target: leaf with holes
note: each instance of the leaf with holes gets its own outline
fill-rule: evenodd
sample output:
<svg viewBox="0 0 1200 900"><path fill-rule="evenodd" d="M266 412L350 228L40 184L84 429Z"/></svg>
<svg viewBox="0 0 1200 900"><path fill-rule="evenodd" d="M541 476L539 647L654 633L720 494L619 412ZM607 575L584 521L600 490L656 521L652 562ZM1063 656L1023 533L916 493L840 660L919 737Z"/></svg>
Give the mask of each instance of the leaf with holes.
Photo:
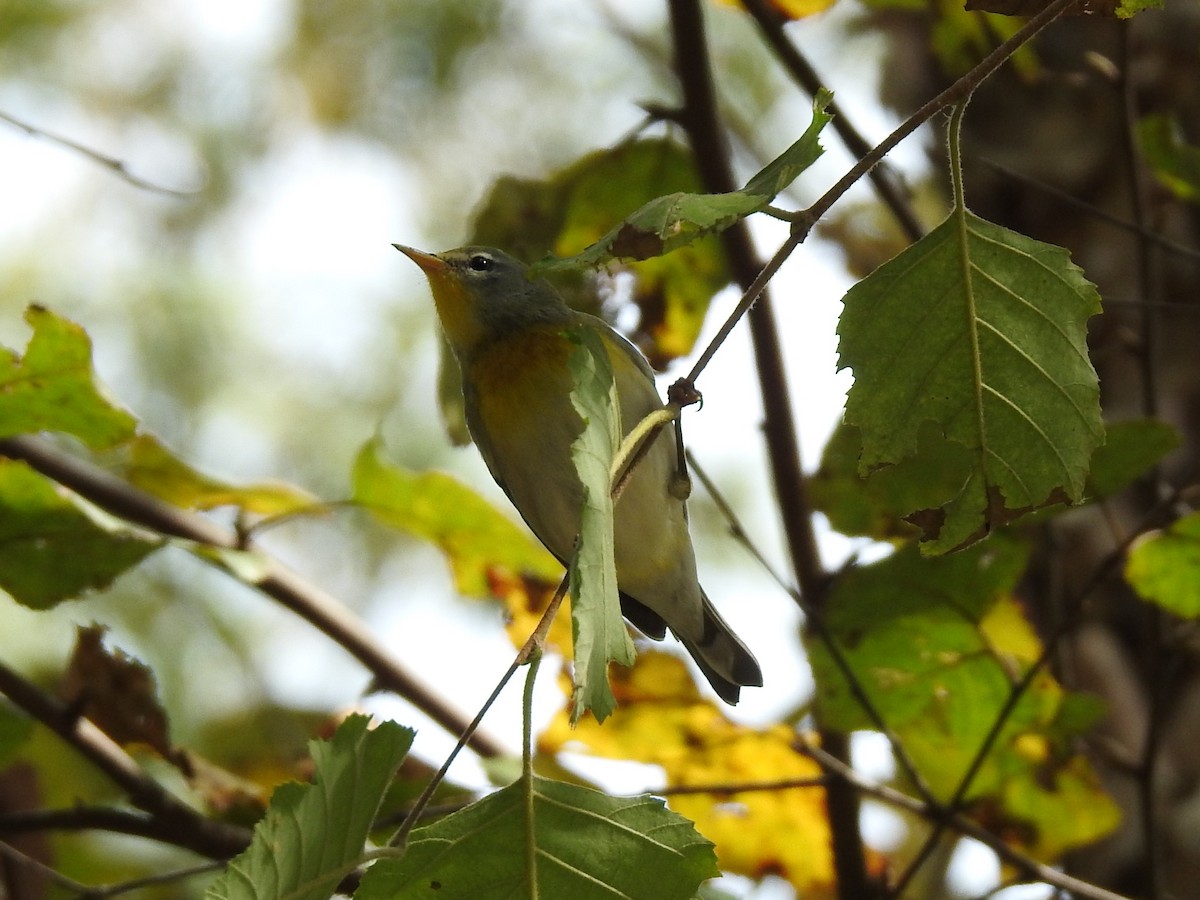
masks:
<svg viewBox="0 0 1200 900"><path fill-rule="evenodd" d="M706 235L719 233L746 216L763 210L824 152L819 142L820 132L832 117L827 111L833 95L822 89L814 99L812 120L805 132L786 150L751 178L741 190L712 194L676 192L649 201L585 250L567 259L546 258L532 267L538 275L600 264L612 258L642 260L669 253Z"/></svg>
<svg viewBox="0 0 1200 900"><path fill-rule="evenodd" d="M1100 310L1098 294L1064 250L1007 230L960 209L925 237L848 291L840 324L839 368L852 368L855 377L844 419L862 430L861 474L902 463L923 451L931 423L946 441L967 447L971 461L963 479L941 503L909 511L908 519L923 529L925 552L945 552L966 545L1027 511L1082 498L1092 452L1103 440L1097 377L1086 353L1086 321Z"/></svg>

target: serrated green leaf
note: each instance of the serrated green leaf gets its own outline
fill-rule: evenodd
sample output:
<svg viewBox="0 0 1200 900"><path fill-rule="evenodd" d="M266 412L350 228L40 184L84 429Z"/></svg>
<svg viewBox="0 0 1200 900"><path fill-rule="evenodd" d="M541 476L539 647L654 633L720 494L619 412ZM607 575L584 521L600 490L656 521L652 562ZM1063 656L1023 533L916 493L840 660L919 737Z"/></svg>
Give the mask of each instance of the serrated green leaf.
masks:
<svg viewBox="0 0 1200 900"><path fill-rule="evenodd" d="M1144 598L1181 617L1190 618L1200 617L1200 513L1194 513L1173 523L1169 528L1142 539L1130 550L1125 569L1126 580Z"/></svg>
<svg viewBox="0 0 1200 900"><path fill-rule="evenodd" d="M22 605L43 610L88 591L107 587L116 577L159 548L161 544L91 506L75 502L74 496L20 461L0 460L0 587Z"/></svg>
<svg viewBox="0 0 1200 900"><path fill-rule="evenodd" d="M1169 114L1152 114L1141 119L1136 126L1136 134L1143 157L1157 180L1179 198L1193 203L1200 202L1200 147L1186 143L1178 121Z"/></svg>
<svg viewBox="0 0 1200 900"><path fill-rule="evenodd" d="M436 472L415 473L385 459L381 439L371 438L359 452L353 468L353 499L389 527L400 529L437 545L446 554L454 575L456 589L465 596L490 597L488 574L493 567L502 567L516 574L533 574L553 582L561 577L562 567L544 548L476 493L447 474Z"/></svg>
<svg viewBox="0 0 1200 900"><path fill-rule="evenodd" d="M845 420L861 429L863 444L860 473L902 462L919 453L921 429L935 423L947 440L963 445L971 454L971 471L956 496L935 508L910 510L910 519L924 528L926 552L944 552L966 545L1025 512L1061 502L1081 500L1091 455L1103 438L1097 378L1086 352L1086 321L1099 310L1099 297L1065 250L1033 240L959 210L935 230L848 291L840 324L839 368L853 368L855 379L848 398Z"/></svg>
<svg viewBox="0 0 1200 900"><path fill-rule="evenodd" d="M312 784L288 783L277 789L264 818L256 826L251 846L232 861L205 894L209 900L265 900L285 897L289 900L328 900L343 879L363 857L366 839L388 785L409 748L415 732L391 722L382 722L376 729L368 730L369 717L357 715L346 718L330 740L310 743L315 770Z"/></svg>
<svg viewBox="0 0 1200 900"><path fill-rule="evenodd" d="M632 666L636 653L622 618L615 566L615 548L610 469L620 442L620 404L608 355L598 334L589 328L567 333L576 344L568 360L573 382L571 402L583 421L583 429L571 445L572 458L583 487L580 534L570 568L570 587L574 654L571 722L575 723L589 708L601 722L617 707L608 679L609 661Z"/></svg>
<svg viewBox="0 0 1200 900"><path fill-rule="evenodd" d="M814 100L812 121L802 136L778 157L770 162L740 190L721 194L701 194L677 192L655 198L642 206L586 249L567 259L543 259L532 267L536 275L597 265L611 258L641 260L666 254L703 236L719 233L741 218L763 209L823 152L818 140L820 132L831 118L826 109L833 95L822 90Z"/></svg>
<svg viewBox="0 0 1200 900"><path fill-rule="evenodd" d="M1104 444L1095 450L1089 469L1088 484L1088 495L1098 499L1113 495L1132 483L1179 445L1179 435L1172 426L1156 419L1142 419L1108 424Z"/></svg>
<svg viewBox="0 0 1200 900"><path fill-rule="evenodd" d="M570 898L574 900L691 900L701 882L718 874L712 844L697 834L691 822L665 808L662 801L652 797L616 798L582 787L537 778L519 781L430 826L414 830L403 859L378 861L365 875L356 897L360 900L404 900L435 897L441 900L487 900L527 898Z"/></svg>
<svg viewBox="0 0 1200 900"><path fill-rule="evenodd" d="M24 317L34 331L23 357L0 348L0 437L48 431L70 434L94 449L102 449L132 437L137 423L128 412L113 405L96 382L93 374L90 339L82 328L42 307L30 306Z"/></svg>

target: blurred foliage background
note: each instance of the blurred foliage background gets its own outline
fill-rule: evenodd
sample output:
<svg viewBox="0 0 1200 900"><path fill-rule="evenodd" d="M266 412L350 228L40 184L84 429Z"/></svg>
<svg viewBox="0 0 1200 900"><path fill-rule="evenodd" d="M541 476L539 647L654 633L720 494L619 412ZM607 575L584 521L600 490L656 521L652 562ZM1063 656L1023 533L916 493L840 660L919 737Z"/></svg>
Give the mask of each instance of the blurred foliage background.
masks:
<svg viewBox="0 0 1200 900"><path fill-rule="evenodd" d="M120 160L137 177L180 194L137 189L79 154L0 125L4 151L0 335L14 348L28 339L20 311L37 301L82 324L93 338L98 370L114 395L174 451L204 471L233 480L283 479L329 500L347 495L349 467L363 442L380 429L393 456L413 468L447 467L490 496L501 497L472 451L454 452L447 443L436 407L437 329L426 286L389 245L394 239L436 250L463 242L492 183L499 177L542 178L635 132L647 119L643 107L676 103L663 11L642 5L475 2L260 3L219 5L62 2L6 3L0 19L4 47L0 112ZM302 627L258 602L211 603L221 579L152 562L104 596L62 609L59 628L7 606L5 634L22 636L13 659L61 659L73 621L118 622L115 641L151 661L172 705L235 711L246 705L245 676L261 684L262 700L352 704L364 682ZM421 611L419 606L454 607L437 554L376 530L302 521L266 533L267 546L418 651L447 610ZM740 126L739 162L750 173L808 122L810 101L789 88L740 12L717 6L712 13L723 103ZM844 277L829 254L809 279L827 287L805 305L821 305L814 367L825 372L816 398L818 430L831 428L845 383L832 374L832 313ZM750 518L770 516L765 475L726 440L706 454L734 499L745 498ZM858 11L800 25L864 51L847 72L846 98L871 95L875 73L871 40L852 35ZM694 516L710 538L710 554L771 591L727 539L711 505L698 496ZM274 650L306 645L341 675L331 680L318 666L301 672L271 671ZM755 404L736 365L714 376L709 402L727 391L753 428ZM447 614L476 621L499 616L460 604ZM823 171L833 172L848 159L834 147ZM776 596L777 615L795 620L788 601ZM887 121L876 107L867 120Z"/></svg>
<svg viewBox="0 0 1200 900"><path fill-rule="evenodd" d="M94 342L97 369L113 395L180 456L207 473L235 481L284 480L329 500L349 495L349 471L359 447L379 430L392 456L413 468L447 468L503 504L475 453L450 448L437 409L438 346L433 308L422 279L389 245L393 240L438 250L462 242L496 178L541 179L635 133L648 121L644 108L676 103L664 7L638 3L371 1L349 5L322 0L208 4L15 0L0 7L0 111L16 121L0 123L0 340L17 349L29 338L21 311L38 302L84 325ZM316 716L359 704L368 682L360 668L293 617L168 549L97 595L37 615L9 602L0 607L0 649L7 663L54 686L81 623L106 622L109 641L152 667L167 709L188 711L172 722L175 739L266 783L290 776ZM263 534L266 547L364 615L402 657L469 712L512 656L497 608L455 598L443 560L435 549L385 532L351 509L288 523ZM791 89L739 10L713 6L711 31L722 76L722 102L736 125L738 164L748 174L793 140L810 116L810 100ZM729 540L710 501L692 503L712 592L738 592L733 620L774 664L776 691L743 705L743 715L766 720L801 700L807 680L795 632L772 623L798 621L792 605ZM846 97L872 95L877 39L851 35L859 11L851 9L801 25L822 36L816 57L845 72ZM768 477L726 438L701 456L773 547ZM832 316L845 277L831 253L821 264L821 310L814 367L825 373L817 427L832 428L845 380L833 378ZM756 427L756 405L732 346L727 369L713 368L710 410L737 403L746 430ZM66 870L90 882L129 877L113 860L129 839L106 839ZM375 701L373 707L419 727L416 754L438 760L452 740L398 701ZM132 176L166 190L142 190L79 153L22 131L22 123L120 161ZM489 720L514 750L518 731L515 693ZM37 749L73 767L71 753L43 735ZM731 433L731 420L710 412L709 434ZM279 749L274 773L255 750L269 744ZM834 65L834 49L847 44L863 51ZM467 762L458 777L480 784L485 777ZM69 805L77 787L65 780L56 801ZM560 700L547 678L546 719ZM849 160L834 147L829 173Z"/></svg>
<svg viewBox="0 0 1200 900"><path fill-rule="evenodd" d="M602 0L590 3L411 0L264 0L191 4L175 0L8 0L0 5L0 114L0 214L0 339L11 348L25 344L24 307L39 302L82 324L94 340L98 370L114 395L179 455L205 471L236 481L285 480L328 500L346 496L355 453L377 431L393 457L414 468L448 468L491 497L500 498L474 452L451 450L437 408L438 341L425 285L389 245L392 240L436 250L462 243L497 178L542 179L645 128L648 110L678 103L663 5ZM167 550L100 595L41 614L0 604L0 655L51 684L73 644L75 625L96 620L112 625L111 641L151 665L169 709L186 709L174 737L232 767L277 765L258 779L287 778L314 721L358 703L367 685L363 672L294 618ZM1123 303L1139 295L1122 236L1002 174L1010 168L1127 216L1127 180L1110 177L1125 152L1112 82L1099 77L1105 56L1133 63L1142 92L1175 113L1196 142L1197 5L1178 2L1169 21L1149 14L1131 50L1109 21L1073 22L1040 52L997 78L971 108L967 138L987 153L967 157L972 208L1029 234L1068 246L1116 310L1097 338L1109 412L1138 411ZM386 534L354 510L333 510L323 518L290 522L263 535L267 547L367 617L406 660L471 711L511 656L497 609L454 599L443 561L433 549ZM856 124L872 142L1004 36L1009 22L919 2L842 3L788 28ZM833 323L843 289L903 245L861 184L783 273L777 288L810 466L835 421L847 379L834 377ZM699 495L692 504L709 593L733 597L729 619L760 652L771 690L753 693L733 715L760 723L802 711L810 690L791 603L732 544L711 502ZM810 100L792 88L739 9L714 3L707 10L722 103L740 172L747 175L793 140L809 121ZM707 412L692 416L688 434L770 559L781 557L761 449L746 450L760 411L748 385L747 347L734 341L706 377ZM1163 408L1195 440L1194 311L1162 326ZM891 157L933 222L944 212L944 186L927 174L941 138L924 131ZM1079 649L1100 692L1138 664L1135 622L1129 648L1105 634ZM792 189L798 207L848 167L850 157L830 133L827 157ZM78 153L24 132L22 123L122 161L133 175L168 190L141 190ZM401 704L386 700L373 707L420 729L416 753L435 760L450 741ZM104 864L117 855L112 842L95 843L75 868L93 881L130 876ZM1195 211L1161 204L1159 225L1195 244ZM868 545L825 534L828 566ZM1086 521L1071 536L1083 561L1096 557ZM1168 294L1195 282L1184 263L1169 268ZM492 719L517 728L513 697ZM43 735L37 753L67 755ZM1078 68L1085 51L1097 53L1094 71ZM881 840L900 840L885 821ZM275 761L253 751L271 744ZM483 779L467 765L460 779Z"/></svg>

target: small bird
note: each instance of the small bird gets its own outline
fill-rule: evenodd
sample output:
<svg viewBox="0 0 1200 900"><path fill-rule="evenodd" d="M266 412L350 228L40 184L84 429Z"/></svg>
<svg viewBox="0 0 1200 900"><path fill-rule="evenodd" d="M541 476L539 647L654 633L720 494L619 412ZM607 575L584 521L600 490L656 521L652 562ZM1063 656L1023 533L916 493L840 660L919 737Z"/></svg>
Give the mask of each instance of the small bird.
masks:
<svg viewBox="0 0 1200 900"><path fill-rule="evenodd" d="M568 360L574 346L565 331L592 330L607 350L619 402L622 433L627 434L642 418L663 406L648 362L632 344L599 318L572 310L547 282L529 278L526 265L499 250L471 245L433 255L397 244L396 248L413 260L428 278L441 326L461 368L467 427L491 473L539 540L564 564L571 556L580 524L583 489L571 457L571 445L584 426L571 401L572 380ZM614 509L615 564L623 615L647 636L661 641L668 626L687 649L719 696L729 704L738 702L741 686L762 686L760 665L718 614L699 585L685 502L669 490L678 473L673 423L659 434L627 481Z"/></svg>

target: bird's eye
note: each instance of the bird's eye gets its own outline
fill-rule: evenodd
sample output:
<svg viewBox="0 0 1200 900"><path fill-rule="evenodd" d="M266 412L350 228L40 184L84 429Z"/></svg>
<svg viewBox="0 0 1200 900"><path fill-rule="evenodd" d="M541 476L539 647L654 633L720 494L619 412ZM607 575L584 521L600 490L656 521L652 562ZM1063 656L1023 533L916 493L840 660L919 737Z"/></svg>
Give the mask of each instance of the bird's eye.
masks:
<svg viewBox="0 0 1200 900"><path fill-rule="evenodd" d="M476 254L471 257L468 264L472 270L481 272L490 270L494 267L495 263L494 259L489 256L481 254Z"/></svg>

